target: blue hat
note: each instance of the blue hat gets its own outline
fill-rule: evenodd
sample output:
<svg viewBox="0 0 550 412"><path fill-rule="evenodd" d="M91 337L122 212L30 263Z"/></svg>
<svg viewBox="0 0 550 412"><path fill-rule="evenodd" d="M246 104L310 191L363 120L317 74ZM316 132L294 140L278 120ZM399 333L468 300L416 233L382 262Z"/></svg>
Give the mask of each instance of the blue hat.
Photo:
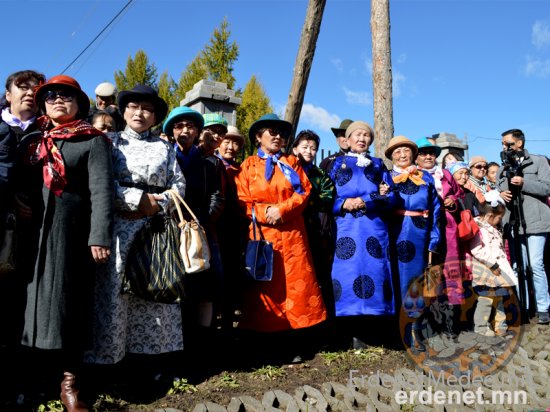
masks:
<svg viewBox="0 0 550 412"><path fill-rule="evenodd" d="M227 127L228 123L226 119L224 117L217 113L205 113L204 115L203 113L204 123L204 128L209 126L218 125L219 125L225 128L225 132L227 132Z"/></svg>
<svg viewBox="0 0 550 412"><path fill-rule="evenodd" d="M452 163L447 169L451 174L452 175L459 170L464 169L469 170L469 167L467 163L465 162L457 161L459 162Z"/></svg>
<svg viewBox="0 0 550 412"><path fill-rule="evenodd" d="M421 152L423 148L430 148L434 150L436 157L438 157L441 153L441 149L439 146L435 145L428 140L428 138L424 137L419 139L415 142L418 147L418 151Z"/></svg>
<svg viewBox="0 0 550 412"><path fill-rule="evenodd" d="M267 128L272 127L276 128L285 135L281 137L288 138L292 130L292 126L290 122L280 119L275 113L270 113L263 116L258 120L252 124L249 130L249 138L253 146L255 143L255 138L257 131L263 128Z"/></svg>
<svg viewBox="0 0 550 412"><path fill-rule="evenodd" d="M132 90L121 91L118 95L117 100L118 106L121 112L124 112L127 105L131 100L138 102L142 100L151 102L154 105L156 120L159 123L165 118L168 111L168 107L166 103L158 94L156 90L149 86L141 84L136 84Z"/></svg>
<svg viewBox="0 0 550 412"><path fill-rule="evenodd" d="M173 135L173 125L178 121L184 119L189 119L201 130L204 125L204 119L202 115L197 111L190 108L186 106L181 106L173 109L169 114L166 120L163 125L163 131L166 135L171 136Z"/></svg>

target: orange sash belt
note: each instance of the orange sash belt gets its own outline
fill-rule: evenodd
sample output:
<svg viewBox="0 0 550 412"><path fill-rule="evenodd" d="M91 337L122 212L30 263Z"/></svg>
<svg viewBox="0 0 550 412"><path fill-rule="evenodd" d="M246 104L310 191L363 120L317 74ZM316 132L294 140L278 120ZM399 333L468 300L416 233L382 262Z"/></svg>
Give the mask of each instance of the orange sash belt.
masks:
<svg viewBox="0 0 550 412"><path fill-rule="evenodd" d="M395 210L395 214L403 216L417 216L415 217L421 216L425 218L428 218L429 214L429 210L417 211L406 210L402 210L398 209L400 210Z"/></svg>

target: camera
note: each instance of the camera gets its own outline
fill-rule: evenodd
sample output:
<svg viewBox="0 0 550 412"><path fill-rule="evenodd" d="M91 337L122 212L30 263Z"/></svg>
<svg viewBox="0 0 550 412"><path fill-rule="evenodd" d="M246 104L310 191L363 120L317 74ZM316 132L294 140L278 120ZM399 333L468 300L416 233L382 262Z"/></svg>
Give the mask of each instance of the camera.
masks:
<svg viewBox="0 0 550 412"><path fill-rule="evenodd" d="M505 169L508 169L510 173L514 175L518 175L518 169L520 165L521 161L521 157L523 156L523 152L518 152L512 148L513 144L509 143L510 144L505 144L505 149L500 153L500 157L503 165Z"/></svg>

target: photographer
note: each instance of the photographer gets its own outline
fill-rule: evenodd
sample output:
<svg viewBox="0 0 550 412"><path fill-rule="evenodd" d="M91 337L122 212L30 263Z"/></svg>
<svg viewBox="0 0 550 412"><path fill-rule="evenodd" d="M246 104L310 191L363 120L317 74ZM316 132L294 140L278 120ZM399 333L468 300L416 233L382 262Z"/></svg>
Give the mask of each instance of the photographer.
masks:
<svg viewBox="0 0 550 412"><path fill-rule="evenodd" d="M514 247L513 237L515 231L519 236L522 247L523 265L524 269L531 263L534 293L537 308L538 324L550 324L550 317L548 312L550 304L547 279L544 267L543 254L547 235L550 230L550 209L546 203L546 199L550 194L550 168L544 156L531 155L525 148L525 137L522 131L518 129L512 129L502 133L502 141L503 149L501 156L503 163L497 174L497 186L501 196L507 204L507 212L504 221L507 226L511 249ZM516 251L512 254L518 256Z"/></svg>

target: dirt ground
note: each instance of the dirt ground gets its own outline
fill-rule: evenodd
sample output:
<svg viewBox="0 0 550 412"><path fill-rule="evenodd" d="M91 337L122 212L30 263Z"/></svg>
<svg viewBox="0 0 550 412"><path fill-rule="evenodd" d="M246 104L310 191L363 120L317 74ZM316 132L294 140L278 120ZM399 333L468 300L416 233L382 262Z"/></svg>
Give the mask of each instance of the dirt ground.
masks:
<svg viewBox="0 0 550 412"><path fill-rule="evenodd" d="M277 389L293 394L298 387L306 385L319 389L323 383L331 381L348 384L351 369L360 375L370 375L378 372L392 375L395 370L401 368L414 369L414 365L404 350L395 325L391 321L381 319L365 325L363 338L368 347L360 350L351 349L351 336L337 329L326 327L293 336L283 334L266 336L246 335L233 332L211 336L199 346L177 353L149 356L131 355L116 366L88 366L82 375L87 378L81 382L82 389L81 394L88 404L93 404L96 411L153 411L158 408L172 408L187 412L192 411L197 404L210 401L227 407L233 397L247 395L261 400L266 392ZM5 403L1 411L63 411L59 400L59 380L53 377L56 365L43 364L38 367L43 373L35 377L31 385L26 387L26 394L20 405ZM291 363L296 354L301 354L303 363ZM26 358L27 363L37 367L32 358Z"/></svg>

